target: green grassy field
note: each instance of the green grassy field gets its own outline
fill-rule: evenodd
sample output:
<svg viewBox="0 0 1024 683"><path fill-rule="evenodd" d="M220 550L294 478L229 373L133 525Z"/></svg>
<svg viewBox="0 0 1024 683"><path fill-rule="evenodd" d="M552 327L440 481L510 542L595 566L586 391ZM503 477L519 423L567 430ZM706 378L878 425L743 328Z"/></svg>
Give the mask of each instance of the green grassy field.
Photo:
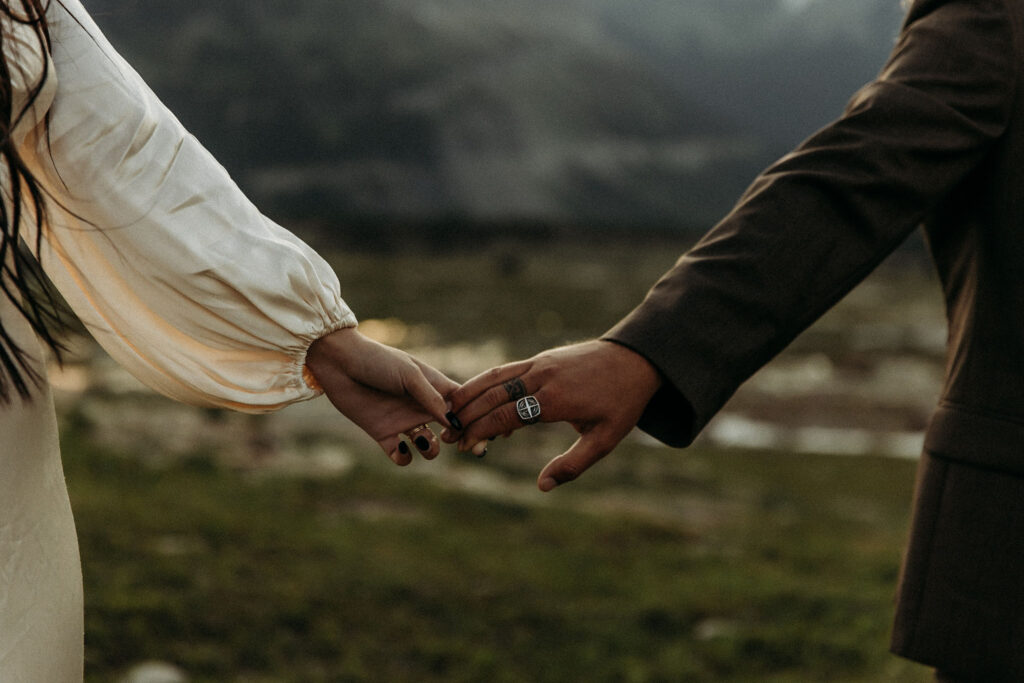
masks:
<svg viewBox="0 0 1024 683"><path fill-rule="evenodd" d="M908 519L915 464L907 460L694 448L679 452L633 438L581 480L545 496L533 488L538 467L572 441L571 429L540 425L495 443L483 461L446 450L438 461L395 469L363 438L343 443L355 465L331 476L276 473L223 458L216 447L205 445L184 456L154 458L151 446L165 440L159 423L141 447L112 446L100 437L103 414L118 426L116 397L86 394L62 414L65 465L81 541L86 597L87 681L115 681L134 664L147 660L170 661L195 681L682 682L930 681L928 671L887 654L892 604ZM680 250L672 245L635 250L554 246L523 257L516 248L493 245L480 256L412 251L387 256L354 254L335 259L346 297L363 318L400 319L409 345L459 345L497 338L514 358L572 339L598 334L631 307ZM225 433L254 423L208 415L195 423ZM296 438L307 445L344 437L325 432ZM829 329L801 344L845 338ZM839 319L869 316L847 306ZM293 444L272 428L269 443Z"/></svg>
<svg viewBox="0 0 1024 683"><path fill-rule="evenodd" d="M148 658L173 662L199 681L925 681L924 672L885 653L912 476L912 463L887 459L673 451L631 443L582 481L548 496L531 492L508 500L452 488L421 473L437 463L417 463L407 471L389 467L369 448L363 463L342 477L319 479L243 476L200 457L160 469L92 449L69 435L65 461L81 539L87 601L87 679L112 681L130 665ZM499 444L485 462L460 463L528 483L534 474L521 463L494 467L514 441Z"/></svg>

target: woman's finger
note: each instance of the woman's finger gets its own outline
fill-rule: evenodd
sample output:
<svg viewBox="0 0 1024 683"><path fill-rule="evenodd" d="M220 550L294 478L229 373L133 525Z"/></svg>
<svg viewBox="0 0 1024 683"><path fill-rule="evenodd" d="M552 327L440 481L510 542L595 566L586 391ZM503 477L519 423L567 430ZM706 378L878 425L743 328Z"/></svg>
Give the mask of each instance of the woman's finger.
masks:
<svg viewBox="0 0 1024 683"><path fill-rule="evenodd" d="M427 378L419 364L415 362L403 368L402 382L406 392L430 414L435 420L447 426L450 422L446 416L449 411L447 402L438 390Z"/></svg>
<svg viewBox="0 0 1024 683"><path fill-rule="evenodd" d="M443 396L447 397L462 386L459 383L453 380L437 369L413 356L410 356L423 373L429 383Z"/></svg>
<svg viewBox="0 0 1024 683"><path fill-rule="evenodd" d="M440 444L436 436L427 424L422 424L404 432L409 440L425 459L431 460L437 456L440 449Z"/></svg>

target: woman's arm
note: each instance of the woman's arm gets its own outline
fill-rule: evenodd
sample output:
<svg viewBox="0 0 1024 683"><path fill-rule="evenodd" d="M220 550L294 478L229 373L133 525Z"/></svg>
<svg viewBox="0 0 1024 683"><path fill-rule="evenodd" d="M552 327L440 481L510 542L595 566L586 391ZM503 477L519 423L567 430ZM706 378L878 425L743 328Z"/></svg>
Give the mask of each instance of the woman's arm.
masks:
<svg viewBox="0 0 1024 683"><path fill-rule="evenodd" d="M322 384L338 407L360 408L358 423L392 453L399 431L445 415L442 394L454 386L446 377L415 363L401 352L370 344L360 335L339 333L356 325L356 318L341 297L337 278L331 267L302 241L261 214L208 152L185 129L105 39L78 0L49 3L48 18L52 39L51 57L56 81L47 129L39 125L24 135L20 150L50 197L41 260L48 274L99 343L141 381L169 396L190 403L259 413L319 395ZM391 398L389 418L378 420L360 403L339 398L342 386ZM312 382L307 360L344 359L338 369L318 365Z"/></svg>

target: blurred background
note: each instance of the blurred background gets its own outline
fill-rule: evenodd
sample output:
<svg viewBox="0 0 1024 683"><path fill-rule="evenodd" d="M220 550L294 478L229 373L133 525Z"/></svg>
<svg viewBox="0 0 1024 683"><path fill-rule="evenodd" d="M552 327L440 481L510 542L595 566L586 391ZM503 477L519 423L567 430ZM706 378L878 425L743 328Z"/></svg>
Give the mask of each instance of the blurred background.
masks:
<svg viewBox="0 0 1024 683"><path fill-rule="evenodd" d="M926 671L887 655L887 638L918 449L941 382L945 328L941 302L921 241L916 237L743 388L689 450L672 451L637 432L584 479L549 496L535 491L536 472L575 438L570 427L539 425L494 443L483 461L446 449L438 461L394 469L371 441L319 399L259 418L181 406L148 392L83 338L69 363L53 370L68 477L81 537L87 600L87 679L93 681L925 681ZM414 353L458 379L561 343L599 335L635 305L658 276L728 209L758 171L839 113L852 93L876 74L893 45L902 16L899 0L220 0L87 0L86 6L114 44L266 213L310 242L333 264L365 333Z"/></svg>
<svg viewBox="0 0 1024 683"><path fill-rule="evenodd" d="M701 233L726 211L758 170L838 114L849 96L876 73L891 48L901 19L898 0L757 0L349 0L258 1L92 0L88 7L123 52L190 129L209 146L260 206L281 219L306 220L345 240L388 242L396 223L538 224L615 231ZM371 234L343 231L341 223L378 224Z"/></svg>

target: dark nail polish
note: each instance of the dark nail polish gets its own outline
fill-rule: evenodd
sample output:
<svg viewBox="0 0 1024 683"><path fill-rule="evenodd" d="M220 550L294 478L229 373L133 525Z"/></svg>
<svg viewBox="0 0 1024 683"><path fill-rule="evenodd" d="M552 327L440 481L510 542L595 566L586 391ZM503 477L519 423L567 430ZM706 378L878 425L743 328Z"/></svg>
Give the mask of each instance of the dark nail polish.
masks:
<svg viewBox="0 0 1024 683"><path fill-rule="evenodd" d="M488 441L494 441L496 438L496 436L493 436L488 438Z"/></svg>
<svg viewBox="0 0 1024 683"><path fill-rule="evenodd" d="M415 444L420 451L428 451L430 448L430 442L423 436L418 436L415 440Z"/></svg>
<svg viewBox="0 0 1024 683"><path fill-rule="evenodd" d="M463 431L463 426L461 422L453 412L449 411L445 416L445 417L453 428L458 431Z"/></svg>
<svg viewBox="0 0 1024 683"><path fill-rule="evenodd" d="M409 448L404 441L400 441L398 447L399 452L404 455L409 454Z"/></svg>

